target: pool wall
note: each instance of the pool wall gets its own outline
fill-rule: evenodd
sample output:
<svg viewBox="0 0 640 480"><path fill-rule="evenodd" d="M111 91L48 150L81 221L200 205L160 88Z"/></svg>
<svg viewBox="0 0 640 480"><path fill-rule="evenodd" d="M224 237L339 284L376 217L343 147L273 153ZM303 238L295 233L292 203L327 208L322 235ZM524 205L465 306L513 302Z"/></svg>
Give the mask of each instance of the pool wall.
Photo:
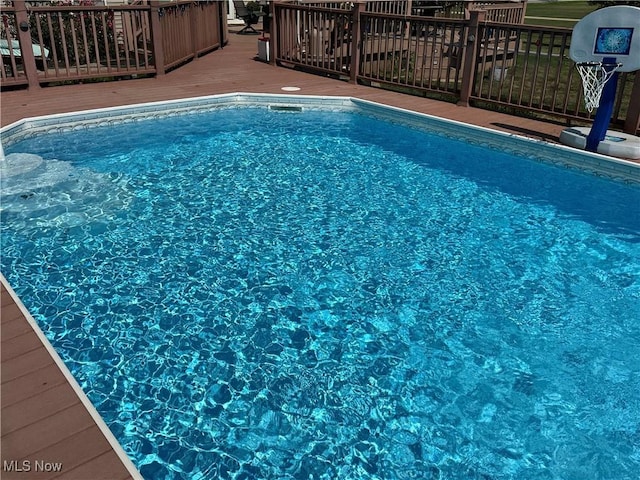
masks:
<svg viewBox="0 0 640 480"><path fill-rule="evenodd" d="M0 136L5 147L28 137L125 123L133 123L150 119L208 112L213 110L241 106L262 107L283 110L311 108L317 110L340 111L351 110L393 122L462 141L566 168L576 169L595 175L626 183L640 184L640 164L608 156L579 150L569 147L477 126L350 97L309 96L278 94L233 93L166 101L131 105L28 118L19 121L0 129Z"/></svg>

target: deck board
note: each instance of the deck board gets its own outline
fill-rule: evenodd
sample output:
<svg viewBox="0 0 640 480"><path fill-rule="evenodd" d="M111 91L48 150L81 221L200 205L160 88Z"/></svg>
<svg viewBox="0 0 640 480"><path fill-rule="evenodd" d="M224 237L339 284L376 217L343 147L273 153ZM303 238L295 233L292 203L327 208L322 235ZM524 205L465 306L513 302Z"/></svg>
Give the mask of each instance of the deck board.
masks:
<svg viewBox="0 0 640 480"><path fill-rule="evenodd" d="M32 335L29 330L21 335L8 339L3 339L2 345L2 349L0 357L1 362L7 361L41 347L41 342L36 336Z"/></svg>
<svg viewBox="0 0 640 480"><path fill-rule="evenodd" d="M12 457L21 459L30 457L35 453L62 442L93 426L89 418L83 415L83 405L77 402L68 408L50 416L40 422L25 426L25 427L5 435L5 439L9 444L7 448ZM50 456L45 459L51 461L60 461L59 459ZM57 433L63 429L65 433L63 436Z"/></svg>
<svg viewBox="0 0 640 480"><path fill-rule="evenodd" d="M270 65L254 60L257 53L257 37L232 34L229 45L167 74L153 78L20 90L2 91L1 96L0 123L4 126L27 117L105 107L215 94L237 92L282 93L282 86L298 86L300 95L330 95L351 96L539 139L556 142L563 126L439 101L400 94ZM3 286L0 304L2 353L1 372L2 388L1 461L26 459L63 462L63 472L30 474L3 471L0 476L3 480L17 478L101 479L118 480L132 477L71 387L45 347L38 343L36 335Z"/></svg>
<svg viewBox="0 0 640 480"><path fill-rule="evenodd" d="M33 397L59 385L66 384L66 379L62 376L57 374L58 367L54 363L50 363L34 371L7 382L4 386L2 394L2 403L5 408L11 406L15 405L31 397Z"/></svg>
<svg viewBox="0 0 640 480"><path fill-rule="evenodd" d="M12 380L36 371L45 366L54 363L50 355L44 347L25 353L21 356L1 363L1 380L3 385ZM23 318L24 323L28 325L25 319ZM4 325L0 333L4 331ZM2 407L5 407L3 402ZM4 291L2 294L5 295Z"/></svg>

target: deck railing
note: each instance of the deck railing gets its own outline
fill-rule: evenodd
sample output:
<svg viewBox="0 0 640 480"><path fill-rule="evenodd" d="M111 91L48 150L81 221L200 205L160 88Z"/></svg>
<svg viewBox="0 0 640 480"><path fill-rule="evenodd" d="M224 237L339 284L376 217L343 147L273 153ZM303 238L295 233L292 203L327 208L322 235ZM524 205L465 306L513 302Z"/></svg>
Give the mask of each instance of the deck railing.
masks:
<svg viewBox="0 0 640 480"><path fill-rule="evenodd" d="M351 25L352 19L352 11L333 5L296 5L288 5L287 8L276 8L271 27L272 32L271 36L281 40L277 42L278 48L276 54L279 62L294 66L309 67L315 70L328 73L349 75L351 59L351 47L358 43L353 41L352 37L354 30Z"/></svg>
<svg viewBox="0 0 640 480"><path fill-rule="evenodd" d="M477 37L479 42L474 71L468 73L473 76L473 86L469 96L471 101L489 103L509 108L572 119L589 120L592 116L586 109L583 95L582 82L574 63L568 56L572 29L518 25L508 25L486 22L479 25ZM636 94L632 93L634 81L640 85L640 80L635 73L620 73L613 117L614 123L634 133L638 130L637 119L635 128L631 126L633 113L630 108L634 102L640 102L640 89L636 87Z"/></svg>
<svg viewBox="0 0 640 480"><path fill-rule="evenodd" d="M507 2L508 3L485 2L468 2L466 6L467 11L477 10L481 10L485 11L485 19L489 22L495 22L505 24L520 24L524 23L527 1L519 3Z"/></svg>
<svg viewBox="0 0 640 480"><path fill-rule="evenodd" d="M482 10L486 12L486 20L494 22L520 24L524 22L525 13L527 4L527 0L515 1L483 1L479 2L473 1L444 1L434 4L428 1L426 11L423 5L425 2L417 1L412 2L412 15L428 15L432 11L434 16L442 17L452 19L469 19L470 11L475 10Z"/></svg>
<svg viewBox="0 0 640 480"><path fill-rule="evenodd" d="M361 16L362 28L362 36L357 80L371 84L383 84L401 89L408 86L417 91L447 92L455 95L462 87L460 70L448 67L457 61L454 57L455 51L452 47L459 38L464 35L465 24L464 20L427 17L395 17L374 13L365 13Z"/></svg>
<svg viewBox="0 0 640 480"><path fill-rule="evenodd" d="M227 40L225 3L212 0L195 2L184 0L169 2L152 1L121 5L94 5L94 1L64 2L51 2L15 0L4 5L1 12L0 45L2 52L0 71L2 86L25 85L32 87L55 82L118 78L154 74L161 74L193 58L222 46Z"/></svg>
<svg viewBox="0 0 640 480"><path fill-rule="evenodd" d="M196 2L185 0L166 5L157 5L160 26L162 33L162 46L164 53L164 59L165 69L170 69L195 57L208 52L221 46L222 37L220 28L212 28L220 26L219 21L223 15L222 9L224 2L214 1L202 1Z"/></svg>
<svg viewBox="0 0 640 480"><path fill-rule="evenodd" d="M581 79L568 55L572 29L522 25L524 4L519 7L522 15L518 17L509 5L482 5L482 10L467 10L468 19L383 13L369 7L369 2L356 1L346 10L343 3L333 2L331 6L304 5L281 2L274 3L271 42L271 61L276 64L335 76L342 79L419 95L428 95L451 100L463 105L491 106L515 113L532 114L555 120L588 121L592 118L584 104ZM633 134L640 132L640 76L637 72L621 73L612 120L614 124ZM487 15L503 20L498 22L488 20Z"/></svg>
<svg viewBox="0 0 640 480"><path fill-rule="evenodd" d="M568 58L568 54L571 30L562 28L504 25L493 23L484 23L479 28L480 49L477 58L474 86L471 97L475 99L506 105L522 107L543 112L551 112L577 118L588 118L588 113L583 106L582 85L573 61Z"/></svg>

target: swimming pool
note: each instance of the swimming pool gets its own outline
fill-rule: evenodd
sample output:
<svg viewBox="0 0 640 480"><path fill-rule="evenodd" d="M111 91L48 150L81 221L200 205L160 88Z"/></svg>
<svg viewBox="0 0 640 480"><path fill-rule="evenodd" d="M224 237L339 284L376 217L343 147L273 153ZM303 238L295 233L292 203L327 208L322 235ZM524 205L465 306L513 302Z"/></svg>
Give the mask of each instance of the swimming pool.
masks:
<svg viewBox="0 0 640 480"><path fill-rule="evenodd" d="M2 188L2 270L145 478L358 479L432 478L631 479L640 465L640 264L640 192L632 166L504 136L494 139L486 132L386 111L364 102L247 96L230 104L189 103L165 115L163 106L136 108L105 120L104 113L33 123L31 131L10 130ZM618 181L586 173L578 165Z"/></svg>

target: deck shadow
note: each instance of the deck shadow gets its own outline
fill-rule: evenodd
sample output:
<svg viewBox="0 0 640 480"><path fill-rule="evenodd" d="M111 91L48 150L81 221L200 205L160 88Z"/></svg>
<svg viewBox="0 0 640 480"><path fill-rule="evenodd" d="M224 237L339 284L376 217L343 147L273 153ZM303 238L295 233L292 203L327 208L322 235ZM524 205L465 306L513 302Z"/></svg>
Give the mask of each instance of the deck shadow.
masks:
<svg viewBox="0 0 640 480"><path fill-rule="evenodd" d="M552 142L559 143L559 136L546 133L514 125L497 122L493 122L490 124L499 128L516 132L523 135L528 137Z"/></svg>

